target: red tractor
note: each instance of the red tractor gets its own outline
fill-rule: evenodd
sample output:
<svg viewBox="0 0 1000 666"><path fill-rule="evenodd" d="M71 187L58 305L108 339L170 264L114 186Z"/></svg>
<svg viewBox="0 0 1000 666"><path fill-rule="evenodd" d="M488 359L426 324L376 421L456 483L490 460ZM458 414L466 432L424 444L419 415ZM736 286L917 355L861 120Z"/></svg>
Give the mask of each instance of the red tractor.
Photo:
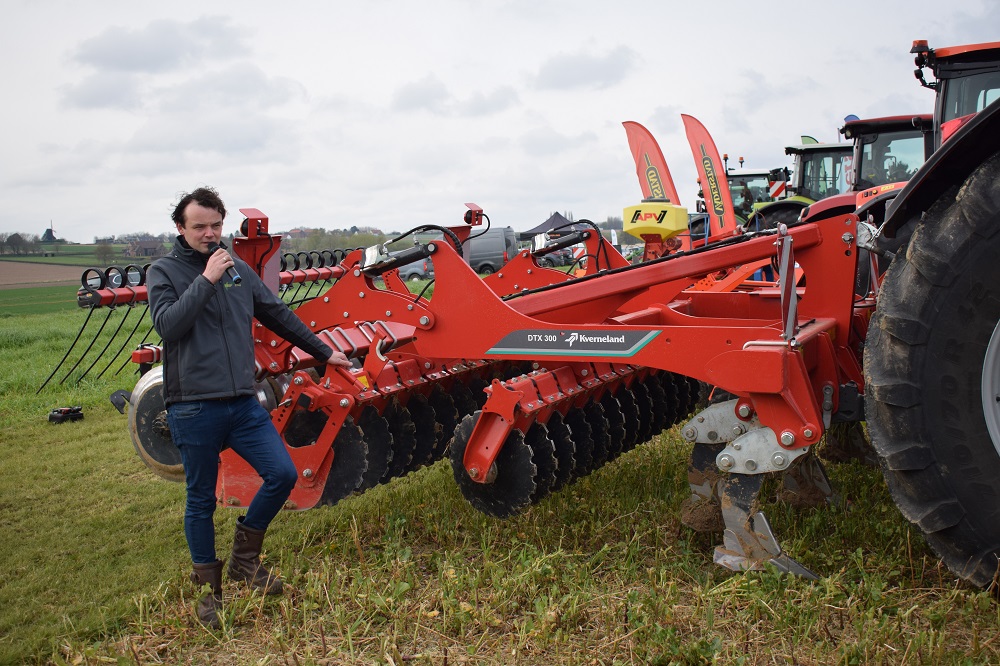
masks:
<svg viewBox="0 0 1000 666"><path fill-rule="evenodd" d="M725 532L714 560L735 570L772 566L802 575L813 575L781 549L756 501L765 476L782 476L786 492L826 500L832 493L814 449L834 424L866 422L894 499L955 574L981 587L995 580L1000 544L1000 104L991 103L1000 91L1000 42L948 49L915 48L919 66L932 69L938 100L934 132L962 123L902 188L858 193L859 208L819 201L791 223L722 239L632 266L594 230L571 233L558 244L584 243L588 259L585 276L575 277L539 264L553 247L522 251L495 274L480 279L462 256L461 241L487 218L476 206L440 240L398 252L355 251L333 263L279 271L266 216L251 208L234 249L276 286L326 281L322 291L295 310L316 333L357 361L353 370L319 376L316 362L258 325L255 331L260 401L267 406L300 472L288 509L328 505L448 455L460 490L476 509L498 517L514 516L676 423L693 446L689 476L692 494L683 519L696 527ZM122 395L136 449L147 464L166 478L184 478L162 414L157 346L145 345L132 354L145 372L133 391ZM217 498L225 506L246 506L261 480L229 450L222 457ZM775 261L777 282L754 285L737 281L729 290L698 289L699 283L737 267ZM433 257L436 283L432 299L409 293L396 268L422 257ZM104 305L142 300L144 287L125 270L122 287L85 286L82 302ZM705 385L722 388L730 399L704 406L698 394ZM894 256L877 241L882 237L903 236ZM885 272L867 253L892 259Z"/></svg>

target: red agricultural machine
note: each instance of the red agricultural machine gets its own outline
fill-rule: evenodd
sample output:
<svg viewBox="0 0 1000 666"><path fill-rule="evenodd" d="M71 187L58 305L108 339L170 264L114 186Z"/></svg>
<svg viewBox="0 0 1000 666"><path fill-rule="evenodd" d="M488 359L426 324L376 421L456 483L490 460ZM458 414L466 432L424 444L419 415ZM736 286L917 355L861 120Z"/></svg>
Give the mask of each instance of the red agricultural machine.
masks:
<svg viewBox="0 0 1000 666"><path fill-rule="evenodd" d="M773 565L784 571L813 575L781 550L757 501L764 477L781 474L788 492L824 500L832 495L815 449L831 426L866 421L892 495L951 570L974 585L987 586L996 578L1000 546L1000 104L990 103L1000 91L1000 42L945 49L915 46L919 67L933 70L938 101L934 126L963 123L902 188L860 192L857 208L818 201L793 224L730 236L632 266L604 241L597 229L570 234L551 246L518 254L503 269L485 279L475 275L461 255L461 241L488 219L475 207L439 241L416 245L398 254L356 250L335 262L281 267L266 216L251 208L233 249L273 285L323 284L322 291L297 304L296 314L330 344L356 360L354 370L320 375L315 361L257 324L254 333L260 394L300 473L288 509L328 505L448 455L460 490L476 509L499 518L515 515L677 422L692 448L686 524L725 532L714 560L735 571ZM143 345L131 355L143 373L133 391L119 394L139 456L159 475L179 480L184 474L163 417L157 346ZM227 450L222 456L217 498L225 506L246 506L260 482L249 466ZM144 288L123 270L121 286L88 287L81 302L103 306L142 301ZM436 279L432 298L409 293L396 268L418 257L433 257ZM579 278L539 265L545 253L579 241L587 246L586 274ZM774 260L779 278L772 284L747 283L736 268ZM699 393L706 384L723 390L730 399L705 405ZM875 240L903 235L894 258ZM892 259L884 273L870 252Z"/></svg>

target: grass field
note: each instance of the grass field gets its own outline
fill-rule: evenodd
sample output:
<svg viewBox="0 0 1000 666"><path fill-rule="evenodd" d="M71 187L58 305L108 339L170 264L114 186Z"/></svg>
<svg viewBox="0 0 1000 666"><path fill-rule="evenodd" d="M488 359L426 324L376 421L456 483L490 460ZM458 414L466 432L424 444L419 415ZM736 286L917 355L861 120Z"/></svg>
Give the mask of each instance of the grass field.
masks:
<svg viewBox="0 0 1000 666"><path fill-rule="evenodd" d="M134 454L124 418L106 400L111 391L135 384L130 370L75 382L88 362L59 385L64 368L40 395L35 392L73 341L85 314L74 307L61 312L0 315L0 563L0 663L394 664L987 664L1000 662L1000 610L990 594L970 589L945 570L893 505L878 471L853 464L829 466L842 500L838 506L801 510L770 500L764 508L788 552L824 577L815 583L767 571L734 575L711 563L716 537L694 534L679 524L679 505L686 495L686 444L671 430L507 522L479 515L462 498L444 462L330 507L278 516L267 539L267 556L289 583L285 596L268 599L233 586L227 587L224 629L212 634L192 617L187 552L182 532L183 487L154 478ZM85 420L57 425L47 423L50 408L81 404ZM220 555L228 546L237 513L223 509L218 514Z"/></svg>

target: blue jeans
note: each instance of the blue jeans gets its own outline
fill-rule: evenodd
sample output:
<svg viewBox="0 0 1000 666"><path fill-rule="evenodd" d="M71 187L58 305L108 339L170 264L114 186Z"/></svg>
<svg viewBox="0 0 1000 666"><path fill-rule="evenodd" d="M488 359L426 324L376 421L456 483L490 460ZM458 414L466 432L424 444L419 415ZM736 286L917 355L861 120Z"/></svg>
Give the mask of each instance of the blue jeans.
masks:
<svg viewBox="0 0 1000 666"><path fill-rule="evenodd" d="M183 402L169 405L167 415L172 439L180 452L186 476L187 494L184 528L193 563L204 564L216 561L213 515L217 505L216 490L221 451L226 443L262 477L263 484L249 505L243 524L253 529L265 530L283 506L297 480L298 473L266 410L261 406L255 396L242 396L233 399Z"/></svg>

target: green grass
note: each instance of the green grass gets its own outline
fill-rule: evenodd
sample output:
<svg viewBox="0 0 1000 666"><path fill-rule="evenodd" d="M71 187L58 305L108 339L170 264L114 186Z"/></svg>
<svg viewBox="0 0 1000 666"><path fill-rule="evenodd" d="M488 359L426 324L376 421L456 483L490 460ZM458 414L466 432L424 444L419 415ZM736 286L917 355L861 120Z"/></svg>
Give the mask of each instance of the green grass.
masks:
<svg viewBox="0 0 1000 666"><path fill-rule="evenodd" d="M59 286L39 287L19 289L6 289L0 290L0 317L35 314L49 314L59 312L67 312L80 311L76 298L76 291L75 287Z"/></svg>
<svg viewBox="0 0 1000 666"><path fill-rule="evenodd" d="M877 471L852 464L829 466L843 501L838 507L800 510L769 500L764 507L787 552L824 577L816 583L768 572L733 574L711 563L716 537L694 534L679 524L679 505L686 495L686 447L675 431L667 432L513 519L500 522L477 513L463 500L443 462L328 508L278 515L266 542L267 556L287 580L285 596L268 598L227 586L224 630L208 633L192 617L187 551L182 532L183 487L154 478L133 453L125 418L112 409L106 395L136 381L127 373L74 383L81 371L34 394L74 338L84 312L0 317L0 563L0 663L455 664L897 664L982 664L1000 661L1000 610L989 594L969 589L938 564L918 533L900 517ZM51 407L82 404L84 421L54 425L46 421ZM219 554L228 547L237 512L219 509Z"/></svg>

